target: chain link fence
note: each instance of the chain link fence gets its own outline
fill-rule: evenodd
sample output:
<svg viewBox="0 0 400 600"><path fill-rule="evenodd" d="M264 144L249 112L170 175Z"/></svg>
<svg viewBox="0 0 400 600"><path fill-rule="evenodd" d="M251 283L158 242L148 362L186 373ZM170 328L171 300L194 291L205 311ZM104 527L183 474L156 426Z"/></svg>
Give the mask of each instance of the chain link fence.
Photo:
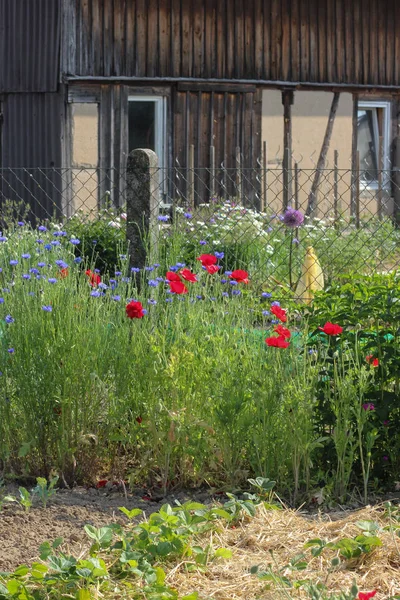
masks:
<svg viewBox="0 0 400 600"><path fill-rule="evenodd" d="M326 285L350 273L393 272L400 263L399 241L400 235L396 222L397 214L395 199L398 193L397 174L390 171L375 172L372 179L368 173L336 169L315 170L301 169L296 165L286 173L281 167L269 169L260 166L254 169L234 168L189 169L178 166L171 169L158 169L152 175L156 180L157 210L152 217L159 236L158 250L166 262L178 261L193 265L198 254L219 252L221 266L227 270L244 269L262 289L285 293L298 288L304 269L304 262L310 247L322 269ZM57 222L101 223L120 245L124 241L127 199L135 192L129 188L126 172L84 168L53 169L3 168L0 172L0 197L2 230L12 218L30 220L33 226L47 220ZM299 211L305 218L299 226L291 227L286 224L283 216L288 207Z"/></svg>

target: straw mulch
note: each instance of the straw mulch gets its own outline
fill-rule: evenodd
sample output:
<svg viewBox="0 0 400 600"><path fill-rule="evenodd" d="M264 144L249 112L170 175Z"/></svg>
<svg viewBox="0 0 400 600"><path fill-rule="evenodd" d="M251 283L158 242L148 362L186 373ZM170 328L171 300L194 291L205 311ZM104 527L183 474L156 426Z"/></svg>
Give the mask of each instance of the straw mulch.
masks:
<svg viewBox="0 0 400 600"><path fill-rule="evenodd" d="M378 535L384 544L368 554L348 562L343 562L328 575L331 560L336 554L334 550L325 550L320 557L312 557L310 549L304 550L304 544L315 537L334 542L345 537L352 538L363 533L354 523L359 520L377 521L382 528L390 524L382 506L368 507L358 511L323 514L313 516L290 510L274 511L259 508L256 517L245 521L234 529L228 528L212 535L211 541L213 548L223 547L232 550L232 559L211 561L205 572L186 573L184 564L179 565L167 575L167 583L177 588L180 594L188 594L196 590L201 598L221 600L252 599L308 598L303 590L288 589L284 590L273 584L268 590L266 581L260 581L257 576L250 573L250 568L258 564L261 569L273 563L275 574L296 555L304 553L308 561L307 570L297 572L283 571L292 581L298 579L325 583L330 592L349 591L355 580L360 591L379 590L374 600L384 600L400 592L400 540L394 531L379 531Z"/></svg>

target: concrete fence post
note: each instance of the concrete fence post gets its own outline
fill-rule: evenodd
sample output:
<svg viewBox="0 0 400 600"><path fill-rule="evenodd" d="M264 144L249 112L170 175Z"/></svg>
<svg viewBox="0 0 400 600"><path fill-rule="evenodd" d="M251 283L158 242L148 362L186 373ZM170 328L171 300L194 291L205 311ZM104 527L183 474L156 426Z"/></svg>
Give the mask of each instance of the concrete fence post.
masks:
<svg viewBox="0 0 400 600"><path fill-rule="evenodd" d="M145 149L136 149L129 154L127 162L127 187L126 191L127 235L127 240L129 244L130 266L143 268L147 262L155 261L157 253L159 224L158 220L160 205L160 186L157 154L151 150Z"/></svg>

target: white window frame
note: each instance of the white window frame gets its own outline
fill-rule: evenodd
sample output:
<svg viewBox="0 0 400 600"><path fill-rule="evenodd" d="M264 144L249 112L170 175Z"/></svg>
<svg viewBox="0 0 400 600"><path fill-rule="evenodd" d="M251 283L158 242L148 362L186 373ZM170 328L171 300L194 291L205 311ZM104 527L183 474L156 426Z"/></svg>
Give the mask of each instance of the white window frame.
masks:
<svg viewBox="0 0 400 600"><path fill-rule="evenodd" d="M382 131L383 143L383 167L385 174L382 179L382 187L388 187L390 182L390 157L389 155L391 131L391 105L390 101L359 100L357 108L362 110L383 109ZM377 150L379 147L379 135L377 113L375 112L373 117L375 142ZM373 181L364 184L366 189L376 190L379 186L378 181ZM380 165L378 165L378 172L380 169Z"/></svg>
<svg viewBox="0 0 400 600"><path fill-rule="evenodd" d="M167 98L163 96L143 95L137 94L137 95L128 95L128 102L153 102L155 106L155 151L158 157L159 168L162 169L166 166L166 146L167 140L166 121L167 123L166 114L167 107L166 102Z"/></svg>

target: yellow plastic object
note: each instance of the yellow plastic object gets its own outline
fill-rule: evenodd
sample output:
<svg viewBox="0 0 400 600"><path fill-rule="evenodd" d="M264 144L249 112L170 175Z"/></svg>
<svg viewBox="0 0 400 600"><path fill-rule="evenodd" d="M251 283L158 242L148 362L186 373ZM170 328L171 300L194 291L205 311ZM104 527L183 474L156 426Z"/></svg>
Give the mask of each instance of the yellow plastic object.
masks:
<svg viewBox="0 0 400 600"><path fill-rule="evenodd" d="M322 270L314 250L310 245L306 250L306 254L302 269L302 273L296 288L295 295L296 300L309 304L312 302L315 291L323 290L324 286L324 278Z"/></svg>

